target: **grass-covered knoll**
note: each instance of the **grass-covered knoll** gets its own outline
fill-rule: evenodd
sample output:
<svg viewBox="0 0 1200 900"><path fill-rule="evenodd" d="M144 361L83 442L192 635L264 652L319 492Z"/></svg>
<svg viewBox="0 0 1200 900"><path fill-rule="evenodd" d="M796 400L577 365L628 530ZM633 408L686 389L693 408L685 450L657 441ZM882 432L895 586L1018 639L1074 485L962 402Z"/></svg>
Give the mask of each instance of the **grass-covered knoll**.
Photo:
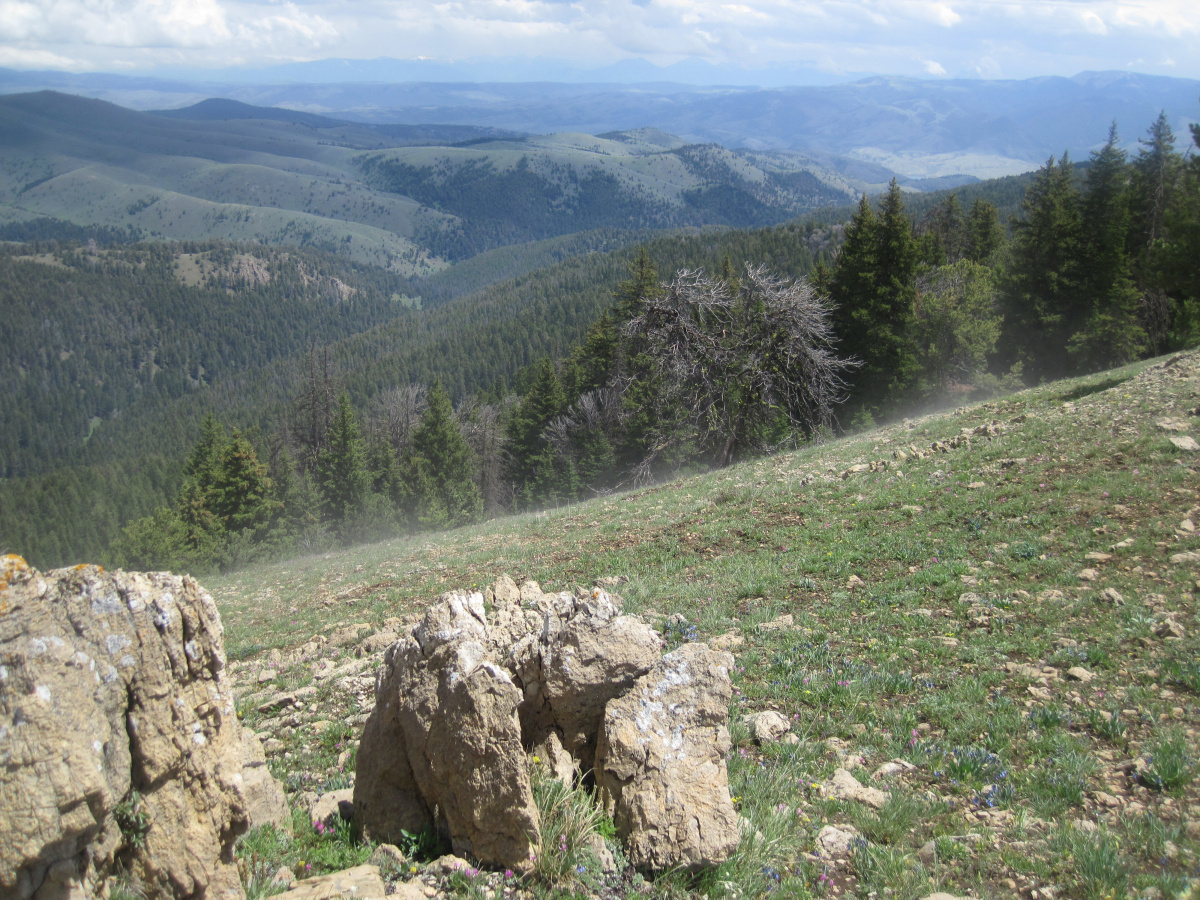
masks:
<svg viewBox="0 0 1200 900"><path fill-rule="evenodd" d="M461 260L493 248L600 228L654 228L710 224L749 227L779 223L814 208L845 202L860 184L798 154L731 151L717 145L694 145L642 131L604 136L565 134L526 138L489 129L467 130L477 137L455 144L464 129L452 126L371 126L267 110L258 118L244 105L195 120L142 113L99 101L49 92L0 97L0 223L55 217L78 226L130 227L146 237L177 240L232 240L321 247L407 275L429 275L450 259Z"/></svg>
<svg viewBox="0 0 1200 900"><path fill-rule="evenodd" d="M462 260L492 247L541 239L591 228L721 225L751 227L783 222L815 209L844 204L863 183L852 182L825 166L797 153L730 150L715 144L683 145L679 142L647 142L641 132L604 135L562 134L456 147L406 147L366 153L358 159L365 179L375 189L403 194L459 218L452 227L437 226L420 232L423 240L438 256Z"/></svg>
<svg viewBox="0 0 1200 900"><path fill-rule="evenodd" d="M1195 890L1200 836L1197 725L1200 720L1196 592L1200 589L1200 456L1182 436L1200 431L1200 354L1189 353L1034 390L630 493L452 532L260 567L206 580L221 609L244 722L274 737L272 768L292 788L343 786L353 766L358 724L373 700L370 673L379 653L355 657L365 632L399 627L445 589L483 584L502 572L558 589L617 576L627 607L657 623L681 613L689 626L667 628L668 641L718 640L737 656L729 775L741 811L753 824L734 859L698 879L599 878L588 864L559 893L629 895L924 897L937 889L980 897L1177 897ZM775 708L790 718L798 743L755 746L742 723L748 713ZM821 788L838 767L889 793L881 808L834 799ZM303 831L292 843L259 835L248 840L242 855L294 865L317 839ZM305 709L271 720L256 711L256 695L309 684L317 691ZM840 858L817 855L815 836L829 823L860 836ZM535 879L516 885L537 897L557 892L553 883ZM456 887L470 896L495 887L472 875ZM344 843L346 857L364 858L368 849Z"/></svg>

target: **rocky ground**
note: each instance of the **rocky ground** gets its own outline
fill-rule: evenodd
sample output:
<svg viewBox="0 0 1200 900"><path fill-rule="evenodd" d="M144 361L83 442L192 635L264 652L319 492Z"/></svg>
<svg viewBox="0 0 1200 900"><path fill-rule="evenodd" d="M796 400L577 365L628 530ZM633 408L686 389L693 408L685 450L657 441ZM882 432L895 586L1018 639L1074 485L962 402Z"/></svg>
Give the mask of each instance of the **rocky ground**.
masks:
<svg viewBox="0 0 1200 900"><path fill-rule="evenodd" d="M297 836L289 841L253 835L242 844L243 873L264 882L282 865L296 876L366 862L376 848L314 833L309 806L322 794L349 786L382 652L442 590L485 584L504 571L555 589L607 581L673 645L702 640L736 654L730 782L748 826L733 860L699 879L583 871L561 883L470 872L471 862L431 862L417 835L382 867L391 890L468 894L668 894L899 897L1169 897L1200 895L1200 789L1198 785L1200 525L1200 355L1191 353L1028 392L579 507L493 523L430 540L393 542L226 576L210 584L225 619L239 716L258 733L296 811Z"/></svg>

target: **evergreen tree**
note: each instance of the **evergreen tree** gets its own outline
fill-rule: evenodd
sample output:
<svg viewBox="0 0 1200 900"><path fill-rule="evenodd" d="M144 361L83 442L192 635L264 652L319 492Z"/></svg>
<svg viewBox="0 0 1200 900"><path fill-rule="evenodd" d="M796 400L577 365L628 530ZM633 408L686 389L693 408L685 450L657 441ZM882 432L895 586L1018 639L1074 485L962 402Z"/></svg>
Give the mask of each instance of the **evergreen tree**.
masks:
<svg viewBox="0 0 1200 900"><path fill-rule="evenodd" d="M550 476L546 471L547 458L545 432L551 421L566 411L566 399L552 360L545 358L536 366L533 382L528 393L514 411L507 428L509 465L510 475L520 490L536 479L543 487L549 483Z"/></svg>
<svg viewBox="0 0 1200 900"><path fill-rule="evenodd" d="M985 374L1000 333L1000 316L997 306L993 270L964 258L954 265L941 267L919 279L914 336L927 381L932 386L947 387L953 383L973 385Z"/></svg>
<svg viewBox="0 0 1200 900"><path fill-rule="evenodd" d="M1057 163L1053 157L1038 171L1024 198L1021 217L1014 224L1015 231L1004 293L1006 305L1005 332L1001 345L1009 349L1009 362L1023 363L1027 374L1042 378L1062 377L1070 371L1070 361L1065 352L1069 339L1080 330L1089 312L1082 287L1080 197L1073 180L1073 168L1066 154Z"/></svg>
<svg viewBox="0 0 1200 900"><path fill-rule="evenodd" d="M1139 151L1133 162L1131 182L1131 227L1129 233L1128 250L1133 270L1133 276L1142 296L1140 318L1152 352L1160 352L1166 348L1171 328L1172 304L1164 283L1163 273L1157 265L1162 247L1168 236L1166 221L1183 180L1184 169L1183 160L1175 150L1175 138L1164 112L1159 115L1149 129L1146 137L1139 140Z"/></svg>
<svg viewBox="0 0 1200 900"><path fill-rule="evenodd" d="M343 392L339 397L328 430L326 448L317 457L317 478L322 497L324 518L334 522L341 522L361 512L369 492L370 478L366 464L363 438L347 394Z"/></svg>
<svg viewBox="0 0 1200 900"><path fill-rule="evenodd" d="M846 230L846 238L830 281L829 294L836 307L836 332L841 342L839 349L863 362L851 391L851 402L863 405L873 416L886 411L887 406L902 398L919 377L920 367L912 341L914 286L918 257L910 223L904 211L902 194L894 178L882 201L878 218L873 212L865 195Z"/></svg>
<svg viewBox="0 0 1200 900"><path fill-rule="evenodd" d="M1170 349L1190 348L1200 342L1200 265L1196 264L1200 256L1200 125L1193 123L1189 127L1196 150L1191 155L1179 178L1178 186L1172 195L1164 213L1163 236L1152 248L1151 259L1156 277L1170 303L1170 324L1165 346Z"/></svg>
<svg viewBox="0 0 1200 900"><path fill-rule="evenodd" d="M966 256L973 262L988 265L1004 242L1004 230L1000 223L997 207L989 201L977 198L972 205L966 226L967 233Z"/></svg>
<svg viewBox="0 0 1200 900"><path fill-rule="evenodd" d="M478 521L482 515L483 501L474 477L472 453L454 417L449 397L438 380L429 391L427 406L413 435L406 459L409 489L408 512L417 524L425 528L457 527Z"/></svg>
<svg viewBox="0 0 1200 900"><path fill-rule="evenodd" d="M1126 248L1130 226L1130 203L1126 154L1117 146L1118 136L1114 123L1104 147L1092 154L1086 180L1086 193L1082 202L1081 287L1089 311L1086 319L1068 341L1068 350L1080 371L1092 371L1126 363L1136 358L1145 345L1145 333L1138 321L1139 295L1134 285Z"/></svg>
<svg viewBox="0 0 1200 900"><path fill-rule="evenodd" d="M219 469L206 500L206 505L221 523L226 531L235 532L268 526L279 504L273 495L273 484L267 473L267 466L260 462L253 446L236 428L221 455Z"/></svg>

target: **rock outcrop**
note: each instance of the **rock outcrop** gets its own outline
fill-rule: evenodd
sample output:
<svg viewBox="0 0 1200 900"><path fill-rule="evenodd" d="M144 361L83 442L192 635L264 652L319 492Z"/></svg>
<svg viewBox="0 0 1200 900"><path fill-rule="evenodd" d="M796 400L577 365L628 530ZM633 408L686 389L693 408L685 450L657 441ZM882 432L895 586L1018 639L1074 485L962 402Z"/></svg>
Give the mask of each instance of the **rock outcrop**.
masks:
<svg viewBox="0 0 1200 900"><path fill-rule="evenodd" d="M693 643L665 655L652 671L639 679L627 693L607 705L596 760L596 785L607 813L612 817L632 865L640 869L663 870L677 868L696 870L723 862L736 848L740 838L738 816L730 799L725 758L731 746L727 726L733 656Z"/></svg>
<svg viewBox="0 0 1200 900"><path fill-rule="evenodd" d="M533 797L517 709L523 695L509 672L487 657L488 633L482 594L450 593L429 610L423 622L388 650L377 690L377 706L367 724L359 751L354 796L354 808L365 831L378 840L399 841L403 830L417 831L432 822L431 810L438 810L437 827L449 835L455 852L513 868L526 866L538 849L539 820Z"/></svg>
<svg viewBox="0 0 1200 900"><path fill-rule="evenodd" d="M250 822L243 792L243 747L232 696L225 681L221 622L212 599L193 579L169 574L109 573L87 565L41 575L16 556L0 558L0 830L0 896L23 898L87 898L118 861L140 880L150 896L236 898L245 896L233 862L233 843Z"/></svg>
<svg viewBox="0 0 1200 900"><path fill-rule="evenodd" d="M696 645L660 660L662 641L642 619L620 614L620 600L597 588L591 592L546 594L532 581L519 586L505 576L484 592L444 594L419 623L386 651L376 686L376 702L359 747L354 794L355 817L369 836L386 842L433 825L449 838L456 853L516 870L526 869L538 849L540 825L531 790L530 757L536 755L554 776L568 782L598 766L597 750L614 709L661 669L656 685L686 669L697 674L676 686L671 709L653 727L687 728L688 765L669 766L655 786L631 771L622 776L637 782L626 798L658 789L666 820L645 815L625 830L628 841L652 843L658 838L643 835L642 826L673 835L670 847L637 857L644 868L699 867L724 858L736 843L737 825L729 797L723 754L730 744L725 724L731 687L728 672L733 658ZM630 763L616 751L611 764L623 773ZM686 804L695 799L701 806L675 808L675 797ZM727 813L734 838L729 842L725 819Z"/></svg>

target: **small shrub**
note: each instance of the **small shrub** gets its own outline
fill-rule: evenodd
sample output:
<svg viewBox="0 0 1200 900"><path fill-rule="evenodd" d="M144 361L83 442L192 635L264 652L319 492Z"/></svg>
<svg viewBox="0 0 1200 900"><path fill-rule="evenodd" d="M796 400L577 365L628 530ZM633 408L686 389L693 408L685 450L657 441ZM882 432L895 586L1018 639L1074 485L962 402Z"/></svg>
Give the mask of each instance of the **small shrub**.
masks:
<svg viewBox="0 0 1200 900"><path fill-rule="evenodd" d="M132 791L129 796L115 807L113 813L114 818L128 846L137 849L144 847L145 836L150 827L149 818L142 805L143 798L138 791Z"/></svg>
<svg viewBox="0 0 1200 900"><path fill-rule="evenodd" d="M1162 791L1173 791L1183 787L1192 781L1195 775L1196 761L1189 752L1186 741L1180 733L1172 733L1156 742L1147 758L1147 765L1139 775L1139 780L1148 787Z"/></svg>
<svg viewBox="0 0 1200 900"><path fill-rule="evenodd" d="M1089 724L1098 735L1115 742L1123 741L1127 727L1120 710L1111 710L1107 718L1096 710L1090 710L1088 716Z"/></svg>
<svg viewBox="0 0 1200 900"><path fill-rule="evenodd" d="M1061 838L1059 849L1067 855L1073 864L1075 886L1082 900L1109 900L1127 896L1129 881L1129 872L1120 855L1117 840L1103 830L1090 833L1072 828Z"/></svg>
<svg viewBox="0 0 1200 900"><path fill-rule="evenodd" d="M541 822L541 852L534 861L533 877L551 886L564 887L574 882L588 883L596 880L598 861L592 849L592 842L613 826L603 824L606 817L591 795L583 788L574 788L549 775L541 765L534 765L532 775L532 787Z"/></svg>

